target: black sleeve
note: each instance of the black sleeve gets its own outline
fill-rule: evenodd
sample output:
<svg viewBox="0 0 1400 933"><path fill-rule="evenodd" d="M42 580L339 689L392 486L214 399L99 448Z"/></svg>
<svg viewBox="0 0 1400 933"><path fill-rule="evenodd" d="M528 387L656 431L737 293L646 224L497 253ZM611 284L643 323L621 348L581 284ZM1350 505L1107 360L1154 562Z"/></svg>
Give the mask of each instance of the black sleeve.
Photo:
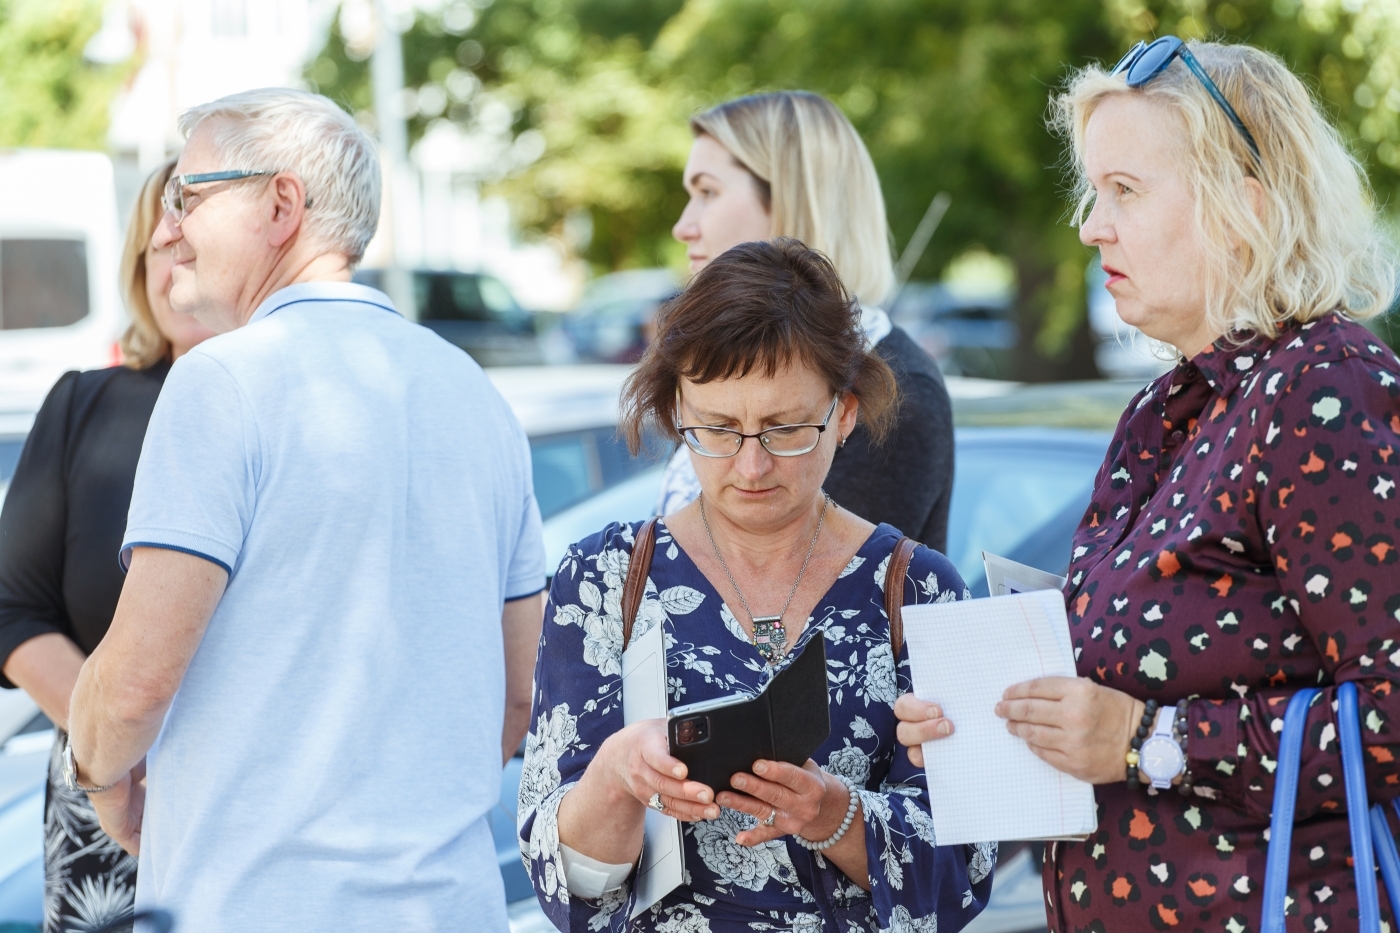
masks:
<svg viewBox="0 0 1400 933"><path fill-rule="evenodd" d="M0 671L18 645L39 635L55 632L72 637L63 598L62 587L66 525L65 454L71 405L78 372L66 373L49 392L25 443L0 515ZM12 689L16 686L0 673L0 687Z"/></svg>
<svg viewBox="0 0 1400 933"><path fill-rule="evenodd" d="M953 479L953 431L951 405L945 386L935 377L921 373L896 370L901 396L897 422L881 446L875 446L865 428L859 425L836 456L824 486L838 504L873 523L887 523L941 554L946 547L946 534Z"/></svg>
<svg viewBox="0 0 1400 933"><path fill-rule="evenodd" d="M910 505L916 515L925 515L922 525L905 533L941 554L946 551L948 522L954 478L954 438L951 402L944 384L926 376L918 375L906 380L903 386L904 399L899 416L900 442L918 453L897 471L909 489Z"/></svg>

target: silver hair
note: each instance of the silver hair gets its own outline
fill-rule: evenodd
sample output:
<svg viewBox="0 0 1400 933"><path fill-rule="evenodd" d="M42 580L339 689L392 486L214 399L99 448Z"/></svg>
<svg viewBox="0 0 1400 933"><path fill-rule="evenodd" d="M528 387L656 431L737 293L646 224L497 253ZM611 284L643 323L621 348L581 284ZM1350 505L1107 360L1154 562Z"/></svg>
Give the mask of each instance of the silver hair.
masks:
<svg viewBox="0 0 1400 933"><path fill-rule="evenodd" d="M302 180L307 198L306 229L329 249L346 254L352 264L358 263L377 228L381 201L381 172L374 143L348 113L324 96L288 88L267 88L236 93L182 112L177 126L186 140L207 121L211 121L213 147L224 161L219 170L273 171L294 173Z"/></svg>

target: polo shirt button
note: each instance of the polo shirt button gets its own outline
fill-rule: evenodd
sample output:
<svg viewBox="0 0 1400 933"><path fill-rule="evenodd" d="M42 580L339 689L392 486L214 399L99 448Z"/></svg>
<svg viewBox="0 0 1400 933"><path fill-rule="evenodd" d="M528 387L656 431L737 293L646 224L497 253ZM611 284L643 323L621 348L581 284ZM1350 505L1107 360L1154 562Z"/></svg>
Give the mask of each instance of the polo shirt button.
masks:
<svg viewBox="0 0 1400 933"><path fill-rule="evenodd" d="M1184 434L1181 430L1177 430L1172 432L1171 439L1175 442L1180 443L1184 438Z"/></svg>

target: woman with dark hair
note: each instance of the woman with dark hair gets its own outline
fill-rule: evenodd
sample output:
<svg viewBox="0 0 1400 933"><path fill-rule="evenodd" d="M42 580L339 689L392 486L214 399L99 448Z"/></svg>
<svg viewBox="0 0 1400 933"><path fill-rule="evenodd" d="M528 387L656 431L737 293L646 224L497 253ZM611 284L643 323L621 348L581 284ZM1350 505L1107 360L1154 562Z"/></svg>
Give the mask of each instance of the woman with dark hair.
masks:
<svg viewBox="0 0 1400 933"><path fill-rule="evenodd" d="M647 422L684 442L702 489L696 501L652 524L610 526L572 546L554 578L537 662L532 720L520 790L520 845L546 914L564 930L958 930L981 910L989 894L996 844L938 847L934 841L925 778L896 740L893 702L909 685L907 657L884 612L887 573L904 605L966 598L964 583L942 554L908 543L892 525L875 526L832 502L821 489L834 455L860 421L876 441L889 432L897 394L890 368L866 347L855 308L830 263L794 239L740 244L712 261L659 315L658 334L624 391L624 430L635 450ZM621 700L625 586L635 541L649 530L655 543L631 638L663 625L670 705L756 694L814 641L825 639L831 733L805 766L759 760L724 792L687 779L685 766L669 754L664 718L624 725ZM687 882L630 922L633 879L648 805L683 821Z"/></svg>
<svg viewBox="0 0 1400 933"><path fill-rule="evenodd" d="M117 558L147 422L173 360L212 334L194 318L173 312L168 301L173 260L169 249L153 249L151 236L162 219L161 194L174 165L173 159L151 174L137 199L121 261L121 285L132 321L121 342L125 366L66 374L54 385L35 419L0 515L0 687L25 689L57 728L45 803L45 932L97 928L130 914L134 898L136 861L101 829L87 795L67 787L60 771L69 701L82 662L103 638L112 619L124 579Z"/></svg>

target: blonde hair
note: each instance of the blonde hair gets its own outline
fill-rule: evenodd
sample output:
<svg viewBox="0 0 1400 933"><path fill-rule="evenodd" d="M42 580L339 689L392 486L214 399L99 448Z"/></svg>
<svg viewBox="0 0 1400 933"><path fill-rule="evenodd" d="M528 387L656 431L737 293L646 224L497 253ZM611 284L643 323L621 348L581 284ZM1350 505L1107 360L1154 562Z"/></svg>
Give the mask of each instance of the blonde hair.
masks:
<svg viewBox="0 0 1400 933"><path fill-rule="evenodd" d="M177 162L172 159L159 167L146 179L136 200L128 226L119 269L119 280L131 321L120 342L124 365L137 370L146 369L171 356L171 346L158 328L147 296L146 253L155 230L165 212L160 202L164 188Z"/></svg>
<svg viewBox="0 0 1400 933"><path fill-rule="evenodd" d="M772 219L772 237L793 237L828 256L849 291L862 305L875 306L890 297L895 283L886 215L880 183L868 151L852 124L834 104L818 94L800 91L784 91L740 97L695 115L689 123L694 134L711 136L758 180Z"/></svg>
<svg viewBox="0 0 1400 933"><path fill-rule="evenodd" d="M1140 94L1177 116L1182 128L1181 162L1187 183L1196 195L1195 220L1206 244L1207 323L1221 334L1250 331L1274 337L1282 324L1312 321L1334 310L1359 321L1385 311L1395 297L1396 267L1364 172L1304 85L1277 56L1246 45L1191 42L1187 45L1248 127L1260 147L1257 163L1241 134L1195 76L1178 60L1142 88L1128 89L1124 76L1111 76L1095 64L1078 71L1054 102L1053 126L1071 141L1078 199L1075 223L1082 222L1094 196L1084 165L1084 139L1088 121L1098 104L1114 94ZM1263 217L1256 214L1245 192L1245 178L1256 178L1263 190Z"/></svg>

